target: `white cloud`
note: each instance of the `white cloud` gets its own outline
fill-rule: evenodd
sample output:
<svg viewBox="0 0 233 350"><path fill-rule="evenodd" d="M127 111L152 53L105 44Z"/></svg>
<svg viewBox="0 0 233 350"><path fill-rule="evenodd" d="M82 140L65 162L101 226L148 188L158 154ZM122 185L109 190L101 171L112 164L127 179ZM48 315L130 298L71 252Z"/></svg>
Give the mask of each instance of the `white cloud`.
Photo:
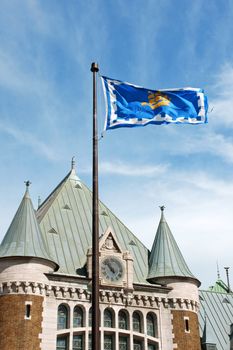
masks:
<svg viewBox="0 0 233 350"><path fill-rule="evenodd" d="M110 174L126 176L142 176L149 177L164 173L167 169L169 165L159 165L155 166L151 165L147 165L132 163L132 164L119 161L117 162L104 162L100 163L99 167L102 174Z"/></svg>
<svg viewBox="0 0 233 350"><path fill-rule="evenodd" d="M35 135L26 131L23 131L11 126L4 124L0 124L0 132L4 132L12 137L20 144L28 146L36 153L42 155L48 159L53 161L57 160L57 153L54 152L53 149L43 142L41 140L37 139Z"/></svg>
<svg viewBox="0 0 233 350"><path fill-rule="evenodd" d="M230 64L225 64L221 69L219 73L215 77L215 83L211 89L215 97L214 99L209 101L210 107L210 111L213 107L213 111L209 115L210 123L212 123L214 127L225 126L229 127L233 127L233 101L232 97L233 85L233 66Z"/></svg>
<svg viewBox="0 0 233 350"><path fill-rule="evenodd" d="M194 174L190 171L175 171L170 169L157 179L140 182L140 186L135 185L132 193L132 185L129 190L123 184L118 184L117 188L112 188L111 194L103 193L104 201L111 201L118 216L144 243L149 248L151 248L159 221L160 217L160 211L158 207L165 204L165 216L173 234L192 272L196 274L204 283L205 288L213 283L216 277L216 260L219 259L221 264L225 263L230 264L232 260L229 245L232 240L232 215L231 211L233 198L233 181L226 183L215 176L203 171ZM122 201L122 195L117 192L124 193Z"/></svg>

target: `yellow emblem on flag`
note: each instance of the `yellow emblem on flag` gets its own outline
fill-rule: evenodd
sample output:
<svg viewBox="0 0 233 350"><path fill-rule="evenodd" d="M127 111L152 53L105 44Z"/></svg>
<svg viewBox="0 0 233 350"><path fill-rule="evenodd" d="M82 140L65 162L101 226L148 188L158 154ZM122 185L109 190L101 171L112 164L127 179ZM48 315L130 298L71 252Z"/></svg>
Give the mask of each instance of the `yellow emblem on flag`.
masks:
<svg viewBox="0 0 233 350"><path fill-rule="evenodd" d="M140 103L144 106L147 105L153 110L161 106L165 106L170 104L170 100L168 96L159 92L153 93L149 92L148 97L148 102L144 102Z"/></svg>

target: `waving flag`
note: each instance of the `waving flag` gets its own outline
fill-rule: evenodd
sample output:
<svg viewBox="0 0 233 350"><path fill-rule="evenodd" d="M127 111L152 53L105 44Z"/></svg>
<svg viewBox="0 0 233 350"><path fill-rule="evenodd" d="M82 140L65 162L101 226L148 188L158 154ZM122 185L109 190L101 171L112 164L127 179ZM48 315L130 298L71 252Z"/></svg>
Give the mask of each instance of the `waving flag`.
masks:
<svg viewBox="0 0 233 350"><path fill-rule="evenodd" d="M198 124L207 123L207 118L208 102L203 90L198 88L182 88L163 90L150 90L135 85L101 76L106 100L107 109L106 113L105 130L123 127L133 127L144 126L148 124L157 124L155 125L174 123L179 123Z"/></svg>

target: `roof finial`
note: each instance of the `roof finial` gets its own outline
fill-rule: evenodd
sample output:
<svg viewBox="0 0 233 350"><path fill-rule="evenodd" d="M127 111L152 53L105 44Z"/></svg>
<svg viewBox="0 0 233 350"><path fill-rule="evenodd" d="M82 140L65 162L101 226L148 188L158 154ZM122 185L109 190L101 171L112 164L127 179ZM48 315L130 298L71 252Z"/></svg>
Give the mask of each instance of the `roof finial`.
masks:
<svg viewBox="0 0 233 350"><path fill-rule="evenodd" d="M224 268L226 271L227 280L228 292L229 294L231 291L229 277L229 268L231 267L224 267Z"/></svg>
<svg viewBox="0 0 233 350"><path fill-rule="evenodd" d="M72 157L71 166L71 170L75 170L75 156Z"/></svg>
<svg viewBox="0 0 233 350"><path fill-rule="evenodd" d="M163 206L159 206L159 207L161 210L161 212L163 212L165 208L164 204Z"/></svg>
<svg viewBox="0 0 233 350"><path fill-rule="evenodd" d="M220 273L219 268L218 261L216 262L217 266L217 277L219 281L220 279Z"/></svg>
<svg viewBox="0 0 233 350"><path fill-rule="evenodd" d="M32 183L28 180L23 182L25 183L26 186L26 189L28 189L31 184Z"/></svg>
<svg viewBox="0 0 233 350"><path fill-rule="evenodd" d="M32 183L28 180L23 182L25 183L26 186L25 197L25 198L29 198L29 187L31 184Z"/></svg>

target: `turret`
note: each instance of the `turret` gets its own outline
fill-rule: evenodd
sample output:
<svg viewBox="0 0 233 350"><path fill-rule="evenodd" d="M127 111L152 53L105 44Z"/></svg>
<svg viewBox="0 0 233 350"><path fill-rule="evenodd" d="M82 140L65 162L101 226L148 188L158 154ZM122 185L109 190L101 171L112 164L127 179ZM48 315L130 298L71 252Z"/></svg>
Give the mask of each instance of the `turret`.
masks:
<svg viewBox="0 0 233 350"><path fill-rule="evenodd" d="M188 267L178 246L173 236L164 216L164 211L165 207L161 205L161 217L152 248L149 259L149 270L147 279L150 283L155 284L157 283L166 285L171 288L171 292L169 292L168 297L172 299L174 308L171 312L171 316L173 328L173 341L180 350L185 350L189 349L196 350L200 350L200 339L198 325L198 319L197 314L199 302L198 291L200 284L199 280L193 275Z"/></svg>
<svg viewBox="0 0 233 350"><path fill-rule="evenodd" d="M197 287L199 287L200 283L198 279L194 276L188 267L178 246L167 223L164 215L164 211L165 207L161 205L161 217L156 234L155 238L150 255L149 260L149 271L147 280L151 283L159 283L168 285L172 284L189 284L193 285L196 292L195 295L195 299L198 299ZM187 297L187 295L183 295L183 297ZM174 290L173 294L176 292ZM181 298L182 296L179 294Z"/></svg>
<svg viewBox="0 0 233 350"><path fill-rule="evenodd" d="M27 267L30 260L30 272L34 269L40 274L39 270L44 273L45 272L53 271L58 269L58 265L50 256L47 250L45 241L42 235L36 218L34 209L30 198L29 191L30 182L26 180L26 190L22 200L18 209L4 238L0 246L0 258L1 274L0 278L5 280L5 281L13 278L20 277L26 281L28 277ZM16 276L14 276L14 266L18 265L20 263L20 272L17 267ZM41 274L40 280L44 278ZM3 268L7 265L7 269Z"/></svg>
<svg viewBox="0 0 233 350"><path fill-rule="evenodd" d="M8 230L0 246L0 301L1 329L0 346L1 350L17 349L40 350L40 336L42 332L42 323L43 303L46 286L48 286L49 282L46 276L47 273L58 269L58 264L50 256L47 250L46 245L37 222L34 209L29 194L29 188L30 182L27 180L25 194Z"/></svg>

